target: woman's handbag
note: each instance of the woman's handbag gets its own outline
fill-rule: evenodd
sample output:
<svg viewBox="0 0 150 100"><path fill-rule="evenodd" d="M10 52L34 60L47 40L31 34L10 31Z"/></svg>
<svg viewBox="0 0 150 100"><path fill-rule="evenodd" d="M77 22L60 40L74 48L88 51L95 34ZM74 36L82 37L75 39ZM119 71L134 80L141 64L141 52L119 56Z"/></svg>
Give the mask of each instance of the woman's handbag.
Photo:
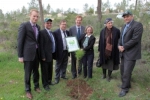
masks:
<svg viewBox="0 0 150 100"><path fill-rule="evenodd" d="M96 63L96 67L101 67L100 58L101 57L99 57Z"/></svg>

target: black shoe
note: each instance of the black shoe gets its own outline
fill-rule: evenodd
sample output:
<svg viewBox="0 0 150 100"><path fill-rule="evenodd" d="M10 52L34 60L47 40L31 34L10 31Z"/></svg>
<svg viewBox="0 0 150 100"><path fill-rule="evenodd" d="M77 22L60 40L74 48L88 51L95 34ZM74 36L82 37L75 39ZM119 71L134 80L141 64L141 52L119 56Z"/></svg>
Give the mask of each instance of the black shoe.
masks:
<svg viewBox="0 0 150 100"><path fill-rule="evenodd" d="M55 81L55 84L58 84L59 82L59 80L57 78Z"/></svg>
<svg viewBox="0 0 150 100"><path fill-rule="evenodd" d="M63 79L68 80L68 78L66 77L60 77Z"/></svg>
<svg viewBox="0 0 150 100"><path fill-rule="evenodd" d="M43 88L47 91L51 90L50 89L50 88L51 87L47 86Z"/></svg>
<svg viewBox="0 0 150 100"><path fill-rule="evenodd" d="M77 77L77 76L73 76L72 79L78 78Z"/></svg>
<svg viewBox="0 0 150 100"><path fill-rule="evenodd" d="M122 91L119 93L119 97L122 97L126 95L127 91L120 90Z"/></svg>

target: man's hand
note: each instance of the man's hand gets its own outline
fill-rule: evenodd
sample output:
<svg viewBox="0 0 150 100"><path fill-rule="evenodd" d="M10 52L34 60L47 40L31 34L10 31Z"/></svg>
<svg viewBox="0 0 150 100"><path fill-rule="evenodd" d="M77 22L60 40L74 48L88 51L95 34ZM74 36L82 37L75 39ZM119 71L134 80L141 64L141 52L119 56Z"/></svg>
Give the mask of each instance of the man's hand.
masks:
<svg viewBox="0 0 150 100"><path fill-rule="evenodd" d="M18 61L22 63L24 62L23 58L19 58Z"/></svg>
<svg viewBox="0 0 150 100"><path fill-rule="evenodd" d="M124 47L122 46L118 46L119 51L122 52L124 51Z"/></svg>
<svg viewBox="0 0 150 100"><path fill-rule="evenodd" d="M47 59L44 58L41 60L45 61Z"/></svg>

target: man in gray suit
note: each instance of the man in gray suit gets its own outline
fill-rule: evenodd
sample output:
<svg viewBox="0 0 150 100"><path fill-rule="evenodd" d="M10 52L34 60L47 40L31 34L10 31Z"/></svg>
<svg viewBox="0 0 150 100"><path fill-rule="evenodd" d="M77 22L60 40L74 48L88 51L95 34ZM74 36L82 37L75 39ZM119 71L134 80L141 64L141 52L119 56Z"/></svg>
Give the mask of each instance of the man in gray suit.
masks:
<svg viewBox="0 0 150 100"><path fill-rule="evenodd" d="M35 91L40 92L42 91L39 88L39 70L38 72L39 64L39 55L38 36L40 29L39 25L37 25L38 17L39 17L39 13L36 9L32 9L30 12L30 21L26 22L21 24L18 31L18 57L19 62L24 63L25 79L24 78L25 85L25 89L27 98L32 99L31 88L30 79L31 81L31 76L33 73L33 77L34 87Z"/></svg>
<svg viewBox="0 0 150 100"><path fill-rule="evenodd" d="M84 34L85 27L81 25L82 21L82 16L78 15L76 17L75 23L76 21L76 25L71 27L69 30L70 36L76 36L79 42L79 40L81 35ZM72 79L75 79L77 77L76 62L75 52L72 52L71 55L71 65ZM81 74L82 70L82 63L80 59L79 61L78 70L78 74Z"/></svg>
<svg viewBox="0 0 150 100"><path fill-rule="evenodd" d="M143 25L139 22L134 21L133 16L131 11L127 10L127 11L123 13L122 17L123 17L126 24L123 27L121 32L121 36L120 38L118 47L120 52L121 60L121 64L120 68L121 74L122 85L120 86L121 88L121 92L119 93L119 97L122 97L126 95L126 94L129 90L130 87L131 89L131 83L130 83L132 72L134 68L136 61L136 60L141 58L141 41L143 30Z"/></svg>

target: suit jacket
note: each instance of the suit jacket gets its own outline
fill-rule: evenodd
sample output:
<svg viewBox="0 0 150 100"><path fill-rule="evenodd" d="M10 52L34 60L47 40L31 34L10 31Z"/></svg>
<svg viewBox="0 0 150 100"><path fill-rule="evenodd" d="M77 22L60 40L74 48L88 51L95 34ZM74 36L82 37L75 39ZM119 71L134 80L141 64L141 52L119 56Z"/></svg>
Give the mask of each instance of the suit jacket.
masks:
<svg viewBox="0 0 150 100"><path fill-rule="evenodd" d="M60 60L62 56L63 50L63 42L62 38L61 31L62 30L59 29L55 30L53 34L54 34L56 45L55 59L58 60ZM70 31L66 30L66 35L69 36L69 32ZM68 53L68 55L69 55L69 54Z"/></svg>
<svg viewBox="0 0 150 100"><path fill-rule="evenodd" d="M77 31L76 26L72 26L69 30L70 36L76 36L77 38ZM81 26L81 35L84 34L85 28L84 26Z"/></svg>
<svg viewBox="0 0 150 100"><path fill-rule="evenodd" d="M119 41L119 46L123 46L125 50L123 53L120 53L121 57L123 55L125 59L130 60L136 60L141 58L141 41L143 30L143 25L140 23L133 20L130 24L129 28L126 30L123 41L124 43L124 45L122 45L122 37L123 31L125 27L125 24L122 28L121 35L121 37Z"/></svg>
<svg viewBox="0 0 150 100"><path fill-rule="evenodd" d="M92 34L90 37L88 41L88 46L84 48L83 49L83 44L86 38L85 35L87 34L82 34L80 39L79 42L80 48L82 48L85 52L85 54L94 54L94 49L93 49L95 41L95 38Z"/></svg>
<svg viewBox="0 0 150 100"><path fill-rule="evenodd" d="M52 48L53 44L52 46L53 43L49 34L46 29L44 29L40 31L39 34L39 41L40 55L41 60L45 58L46 60L44 61L48 62L51 62L52 60Z"/></svg>
<svg viewBox="0 0 150 100"><path fill-rule="evenodd" d="M36 53L36 46L38 46L38 41L35 37L33 28L32 27L30 22L24 22L26 23L22 23L19 28L18 33L18 57L23 57L24 59L24 61L33 61L35 57ZM36 24L36 26L38 30L39 33L40 28L41 27Z"/></svg>

